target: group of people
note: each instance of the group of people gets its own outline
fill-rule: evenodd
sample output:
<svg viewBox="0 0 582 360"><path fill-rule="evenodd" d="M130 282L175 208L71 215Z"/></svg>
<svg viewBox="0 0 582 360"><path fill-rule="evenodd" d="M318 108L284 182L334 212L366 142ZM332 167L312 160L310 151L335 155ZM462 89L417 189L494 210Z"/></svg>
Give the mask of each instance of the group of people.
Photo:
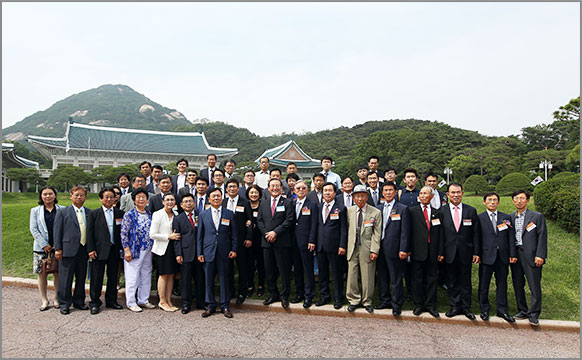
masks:
<svg viewBox="0 0 582 360"><path fill-rule="evenodd" d="M100 299L105 271L107 275L105 306L114 309L124 308L117 302L118 267L123 261L126 307L135 312L157 307L150 302L152 271L157 273L158 308L170 312L180 310L172 301L172 291L177 277L181 286L181 312L187 315L195 305L206 318L218 311L231 319L230 302L233 297L238 305L254 293L257 274L257 296L263 296L265 280L269 294L264 305L280 302L283 308L302 301L304 309L333 302L334 309L341 309L346 299L350 313L363 306L370 314L376 309L391 309L394 316L400 316L406 297L411 294L414 316L426 312L437 318L437 288L439 284L447 290L450 308L445 315L451 317L461 314L472 320L477 319L470 309L472 292L471 273L473 264L479 266L478 298L481 319L485 321L490 317L489 286L494 273L496 284L496 315L509 322L524 318L536 326L541 309L541 271L547 255L547 231L543 214L527 209L531 194L518 189L511 196L517 211L509 215L498 211L500 196L492 191L482 196L486 211L480 214L471 206L463 203L463 186L452 182L445 193L437 189L438 176L433 173L425 174L423 187L416 186L420 176L414 168L404 170L404 186L397 185L395 168L378 171L378 158L373 156L351 176L341 177L331 171L333 160L327 156L321 158L322 170L312 176L310 185L298 176L296 164L288 163L285 180L280 169L271 169L268 157L260 158L260 171L246 170L242 178L233 173L237 163L229 159L219 169L214 153L207 156L208 167L198 171L189 168L187 159L177 160L178 175L168 176L159 165L141 162L139 175L120 174L116 185L102 188L99 197L102 207L92 210L84 207L87 191L80 185L70 190L71 205L65 208L57 205L57 191L48 185L41 189L38 206L31 210L30 230L34 238L34 272L38 272L43 311L50 307L46 289L46 276L39 271L40 261L53 251L59 261L59 275L54 274L57 296L52 304L67 315L72 307L98 314L102 303ZM510 268L512 273L518 313L511 317L507 303L507 279ZM84 285L89 260L91 264L90 305L85 305ZM532 301L527 305L524 288L527 279ZM220 285L219 302L214 293L216 274ZM377 282L379 303L374 306L372 301ZM291 280L295 283L295 296L291 297ZM319 297L316 301L316 283L319 283ZM239 280L235 285L235 262ZM75 292L71 289L75 277Z"/></svg>

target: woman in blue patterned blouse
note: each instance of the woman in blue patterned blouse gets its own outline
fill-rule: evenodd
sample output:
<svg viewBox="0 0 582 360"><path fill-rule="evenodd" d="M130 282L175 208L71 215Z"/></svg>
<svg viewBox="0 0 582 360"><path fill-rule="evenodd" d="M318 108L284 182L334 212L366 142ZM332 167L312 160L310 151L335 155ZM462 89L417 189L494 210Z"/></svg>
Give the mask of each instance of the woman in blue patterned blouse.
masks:
<svg viewBox="0 0 582 360"><path fill-rule="evenodd" d="M136 312L141 312L143 306L151 310L156 307L149 302L149 298L151 289L152 255L151 250L153 245L153 241L149 235L152 216L146 208L148 200L148 194L146 190L142 188L137 188L131 195L136 207L124 214L121 229L121 239L124 250L124 266L126 297L126 304L129 310ZM136 300L136 289L137 291L137 303Z"/></svg>

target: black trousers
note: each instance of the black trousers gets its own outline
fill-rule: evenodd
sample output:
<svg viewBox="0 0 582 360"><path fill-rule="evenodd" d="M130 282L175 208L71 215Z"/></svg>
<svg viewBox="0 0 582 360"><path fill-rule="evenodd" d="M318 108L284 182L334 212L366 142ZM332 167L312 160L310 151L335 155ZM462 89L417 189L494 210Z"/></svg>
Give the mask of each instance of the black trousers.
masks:
<svg viewBox="0 0 582 360"><path fill-rule="evenodd" d="M295 290L296 296L300 296L304 297L305 295L304 267L303 266L302 256L299 248L296 242L293 242L292 248L293 258L293 277L295 285ZM307 249L304 250L308 251Z"/></svg>
<svg viewBox="0 0 582 360"><path fill-rule="evenodd" d="M480 308L480 312L490 312L489 291L492 275L495 274L496 294L496 309L497 313L502 314L508 313L507 294L507 289L508 265L503 263L500 259L500 255L498 253L495 263L491 265L487 265L482 263L479 266L479 279L478 292Z"/></svg>
<svg viewBox="0 0 582 360"><path fill-rule="evenodd" d="M331 299L330 292L330 266L332 271L334 286L334 301L339 302L343 301L344 291L344 286L342 264L342 257L346 256L338 256L337 250L329 252L323 251L317 253L319 272L320 295L322 299Z"/></svg>
<svg viewBox="0 0 582 360"><path fill-rule="evenodd" d="M415 307L419 307L437 311L436 310L437 306L437 261L428 259L424 261L417 261L413 260L411 264L414 280L412 288L413 302L414 300Z"/></svg>
<svg viewBox="0 0 582 360"><path fill-rule="evenodd" d="M252 254L252 248L246 248L243 243L239 243L238 248L237 256L234 260L231 260L230 274L231 280L231 295L235 295L234 266L234 261L236 261L237 268L238 272L238 294L240 295L247 296L247 291L249 280L249 271Z"/></svg>
<svg viewBox="0 0 582 360"><path fill-rule="evenodd" d="M182 301L182 306L190 307L192 305L193 297L193 290L192 281L193 279L196 293L196 307L199 309L205 309L205 294L206 290L205 283L205 275L202 262L201 264L196 258L193 262L184 262L181 265L181 275L182 289L181 293Z"/></svg>
<svg viewBox="0 0 582 360"><path fill-rule="evenodd" d="M541 312L542 298L541 283L542 271L542 267L533 266L533 267L528 264L524 251L517 247L517 256L518 260L515 264L511 264L512 277L518 310L534 315L539 316ZM524 290L526 279L531 293L531 302L529 308L529 310L526 302L525 290Z"/></svg>
<svg viewBox="0 0 582 360"><path fill-rule="evenodd" d="M266 279L270 295L275 298L288 299L290 292L291 269L292 263L292 247L269 247L267 248L263 248L263 254L265 266ZM281 275L281 291L280 293L277 285L278 273Z"/></svg>
<svg viewBox="0 0 582 360"><path fill-rule="evenodd" d="M247 287L250 288L254 288L254 283L255 271L258 276L258 280L257 285L260 287L264 287L265 281L265 269L263 255L263 250L261 246L261 238L255 238L251 247L249 263L249 272L247 278L248 282Z"/></svg>
<svg viewBox="0 0 582 360"><path fill-rule="evenodd" d="M447 272L447 291L451 308L462 310L470 310L471 306L471 297L472 293L471 278L472 264L462 264L460 260L460 255L457 249L456 255L451 264L447 263L446 274Z"/></svg>
<svg viewBox="0 0 582 360"><path fill-rule="evenodd" d="M106 286L105 301L107 305L117 303L117 276L118 266L120 261L119 252L115 247L111 247L108 258L105 260L93 260L91 267L90 292L90 300L89 305L99 307L103 304L100 299L105 273L105 268L107 268L107 281Z"/></svg>
<svg viewBox="0 0 582 360"><path fill-rule="evenodd" d="M63 257L59 264L59 278L57 294L60 308L70 308L71 304L80 305L84 305L85 301L85 282L87 275L87 266L88 256L86 246L81 246L80 244L77 254L72 257ZM75 288L73 294L72 289L73 277L75 277Z"/></svg>
<svg viewBox="0 0 582 360"><path fill-rule="evenodd" d="M386 304L392 304L392 298L390 288L391 278L392 272L389 267L387 260L386 247L381 245L380 249L380 253L378 259L376 267L376 271L378 280L379 300L379 304L383 305ZM402 274L400 274L401 287L402 285Z"/></svg>
<svg viewBox="0 0 582 360"><path fill-rule="evenodd" d="M314 252L311 252L306 248L302 249L298 249L300 255L303 268L304 284L305 284L303 293L306 299L313 300L315 296L316 292L315 278L314 273ZM298 290L295 291L299 294Z"/></svg>

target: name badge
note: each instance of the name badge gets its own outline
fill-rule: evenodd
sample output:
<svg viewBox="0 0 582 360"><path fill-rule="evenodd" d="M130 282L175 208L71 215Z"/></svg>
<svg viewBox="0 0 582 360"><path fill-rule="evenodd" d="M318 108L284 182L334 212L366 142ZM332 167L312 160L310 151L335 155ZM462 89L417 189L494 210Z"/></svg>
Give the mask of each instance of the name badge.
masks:
<svg viewBox="0 0 582 360"><path fill-rule="evenodd" d="M536 228L537 227L535 223L531 222L526 226L526 230L529 232Z"/></svg>
<svg viewBox="0 0 582 360"><path fill-rule="evenodd" d="M472 219L463 219L463 226L471 226L472 224Z"/></svg>
<svg viewBox="0 0 582 360"><path fill-rule="evenodd" d="M196 218L194 222L194 226L197 227L198 225L198 219Z"/></svg>
<svg viewBox="0 0 582 360"><path fill-rule="evenodd" d="M254 218L258 217L258 211L253 211L253 217L256 217Z"/></svg>
<svg viewBox="0 0 582 360"><path fill-rule="evenodd" d="M225 218L221 219L221 224L227 226L231 225L230 224L230 220L228 219L223 219Z"/></svg>
<svg viewBox="0 0 582 360"><path fill-rule="evenodd" d="M368 221L363 221L363 226L366 227L372 227L374 226L374 222L373 224L372 220L366 220Z"/></svg>
<svg viewBox="0 0 582 360"><path fill-rule="evenodd" d="M441 224L440 219L436 218L431 220L432 226L437 226Z"/></svg>
<svg viewBox="0 0 582 360"><path fill-rule="evenodd" d="M238 212L244 212L244 207L242 206L236 206L235 211Z"/></svg>
<svg viewBox="0 0 582 360"><path fill-rule="evenodd" d="M305 208L301 210L301 214L304 215L311 215L311 210L307 208Z"/></svg>
<svg viewBox="0 0 582 360"><path fill-rule="evenodd" d="M210 204L205 204L204 207L205 210L209 209L211 206Z"/></svg>
<svg viewBox="0 0 582 360"><path fill-rule="evenodd" d="M508 229L508 228L507 224L503 223L501 224L499 224L497 225L498 231L502 231Z"/></svg>
<svg viewBox="0 0 582 360"><path fill-rule="evenodd" d="M391 214L391 220L393 221L397 221L401 220L401 215L399 214Z"/></svg>
<svg viewBox="0 0 582 360"><path fill-rule="evenodd" d="M276 212L283 212L285 211L285 207L283 206L277 206L276 208Z"/></svg>
<svg viewBox="0 0 582 360"><path fill-rule="evenodd" d="M333 213L329 215L329 219L332 220L338 220L339 218L339 214L335 213Z"/></svg>
<svg viewBox="0 0 582 360"><path fill-rule="evenodd" d="M116 225L121 225L122 223L122 219L116 219L115 222Z"/></svg>

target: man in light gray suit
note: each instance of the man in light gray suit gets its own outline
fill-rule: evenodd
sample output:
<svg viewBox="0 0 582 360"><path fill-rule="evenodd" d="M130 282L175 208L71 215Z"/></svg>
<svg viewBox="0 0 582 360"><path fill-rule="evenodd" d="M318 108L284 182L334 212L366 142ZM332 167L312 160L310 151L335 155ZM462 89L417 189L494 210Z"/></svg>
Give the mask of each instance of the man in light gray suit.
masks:
<svg viewBox="0 0 582 360"><path fill-rule="evenodd" d="M131 191L129 193L121 196L120 201L120 207L119 207L122 211L127 212L135 207L134 203L131 196ZM132 182L132 187L134 190L140 188L146 188L146 179L144 175L140 174L133 177ZM148 193L148 199L156 194Z"/></svg>

